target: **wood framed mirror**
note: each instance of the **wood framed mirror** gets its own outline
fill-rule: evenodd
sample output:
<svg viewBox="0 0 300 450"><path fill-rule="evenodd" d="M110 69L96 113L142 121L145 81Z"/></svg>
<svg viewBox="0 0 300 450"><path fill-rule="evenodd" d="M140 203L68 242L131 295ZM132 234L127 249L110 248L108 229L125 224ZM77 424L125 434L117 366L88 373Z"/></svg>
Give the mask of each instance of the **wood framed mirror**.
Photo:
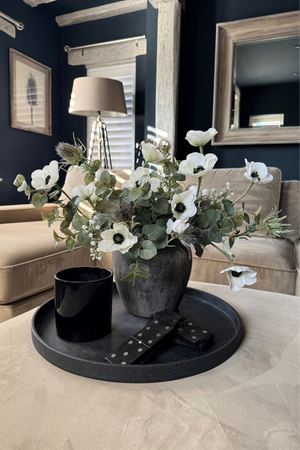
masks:
<svg viewBox="0 0 300 450"><path fill-rule="evenodd" d="M212 145L250 145L296 143L300 143L299 108L299 35L300 11L291 12L217 24L216 33L215 67L214 86L213 115L213 127L218 130L218 134L213 138Z"/></svg>

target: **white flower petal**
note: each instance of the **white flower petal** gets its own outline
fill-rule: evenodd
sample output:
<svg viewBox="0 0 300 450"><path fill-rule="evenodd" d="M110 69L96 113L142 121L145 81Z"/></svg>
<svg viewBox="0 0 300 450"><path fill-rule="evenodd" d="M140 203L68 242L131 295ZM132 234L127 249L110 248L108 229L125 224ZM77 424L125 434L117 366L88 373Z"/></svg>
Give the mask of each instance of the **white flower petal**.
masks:
<svg viewBox="0 0 300 450"><path fill-rule="evenodd" d="M193 146L194 146L198 147L203 146L211 140L217 133L216 129L215 128L211 128L206 131L207 132L200 131L190 130L187 134L185 139Z"/></svg>

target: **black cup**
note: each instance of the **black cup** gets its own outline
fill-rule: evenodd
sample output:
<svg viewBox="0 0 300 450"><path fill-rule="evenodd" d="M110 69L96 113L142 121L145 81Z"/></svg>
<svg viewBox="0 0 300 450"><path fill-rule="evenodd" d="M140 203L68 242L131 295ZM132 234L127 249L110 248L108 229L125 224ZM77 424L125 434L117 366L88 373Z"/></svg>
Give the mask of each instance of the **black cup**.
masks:
<svg viewBox="0 0 300 450"><path fill-rule="evenodd" d="M55 309L56 327L58 336L65 340L76 342L90 341L102 338L111 332L112 305L113 275L111 271L107 269L95 267L77 267L60 271L54 275L55 281Z"/></svg>

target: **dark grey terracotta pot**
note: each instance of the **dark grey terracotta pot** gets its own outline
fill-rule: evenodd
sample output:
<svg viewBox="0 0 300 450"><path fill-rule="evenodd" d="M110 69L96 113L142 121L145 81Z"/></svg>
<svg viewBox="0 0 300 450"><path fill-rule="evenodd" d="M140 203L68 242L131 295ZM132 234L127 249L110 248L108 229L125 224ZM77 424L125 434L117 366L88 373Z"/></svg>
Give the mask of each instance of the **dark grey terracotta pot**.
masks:
<svg viewBox="0 0 300 450"><path fill-rule="evenodd" d="M147 279L136 278L134 286L132 281L120 281L123 277L129 274L129 267L132 263L125 259L123 255L117 251L113 252L113 266L116 285L121 298L127 310L132 314L141 317L149 318L153 313L166 309L171 309L176 311L182 299L190 276L192 261L191 252L188 250L184 252L176 247L169 247L160 250L152 260L142 261L150 267L150 277Z"/></svg>

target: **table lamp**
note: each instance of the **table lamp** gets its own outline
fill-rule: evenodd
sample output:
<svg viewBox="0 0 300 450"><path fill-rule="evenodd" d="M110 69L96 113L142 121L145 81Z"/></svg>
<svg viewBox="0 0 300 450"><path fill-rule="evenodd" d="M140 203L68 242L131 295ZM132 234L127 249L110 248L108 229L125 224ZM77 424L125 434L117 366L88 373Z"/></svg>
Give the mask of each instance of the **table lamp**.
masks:
<svg viewBox="0 0 300 450"><path fill-rule="evenodd" d="M103 147L104 163L104 167L112 169L112 165L106 123L102 120L101 116L112 117L123 117L127 116L127 111L125 101L123 86L122 82L108 78L90 77L81 77L74 79L69 109L70 114L85 116L96 116L97 118L93 125L92 130L91 142L88 153L88 160L92 160L92 155L95 138L97 134L98 150L98 157L101 163L101 143Z"/></svg>

